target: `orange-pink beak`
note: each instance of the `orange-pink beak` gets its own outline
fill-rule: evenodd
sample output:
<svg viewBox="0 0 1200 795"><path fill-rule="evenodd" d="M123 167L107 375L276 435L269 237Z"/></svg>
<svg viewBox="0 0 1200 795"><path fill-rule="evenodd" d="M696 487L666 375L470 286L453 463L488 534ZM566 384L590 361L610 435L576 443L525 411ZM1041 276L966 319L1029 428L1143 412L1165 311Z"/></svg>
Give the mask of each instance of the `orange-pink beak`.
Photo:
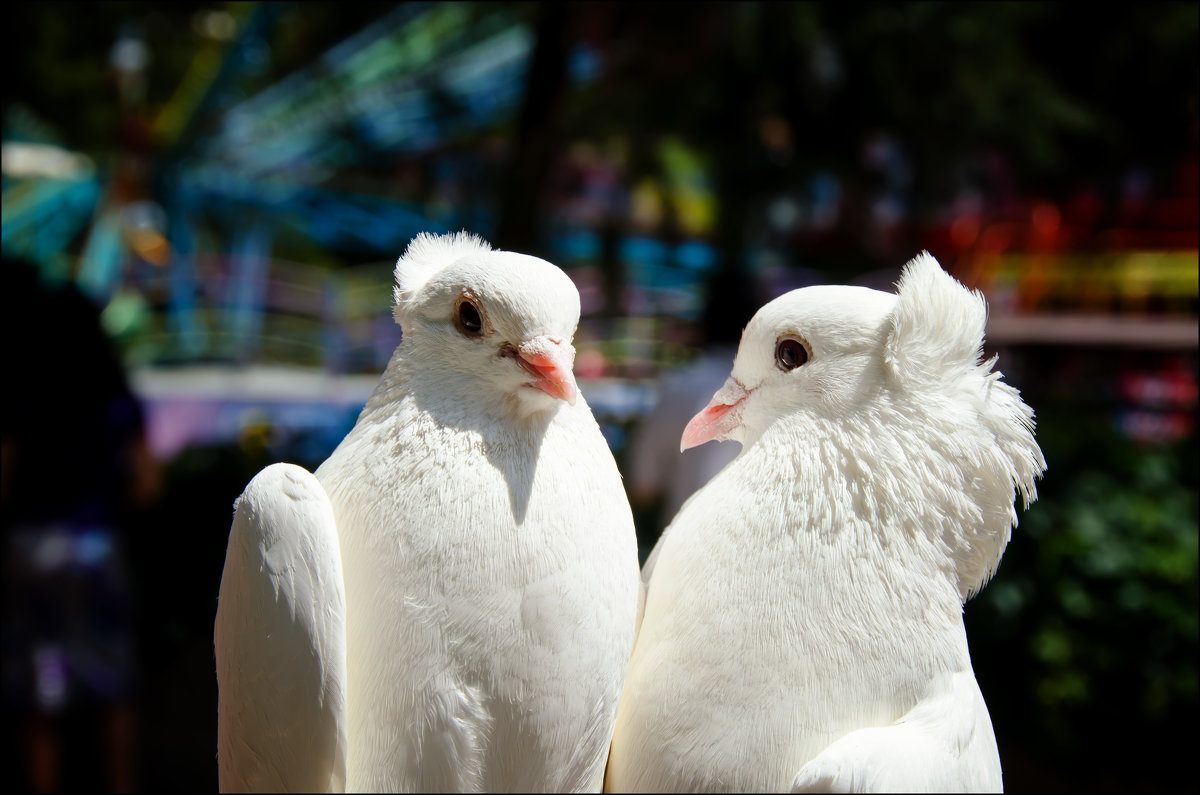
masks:
<svg viewBox="0 0 1200 795"><path fill-rule="evenodd" d="M730 439L733 431L740 425L744 408L744 402L751 392L731 376L703 410L694 416L685 428L681 440L681 452L713 440L720 441Z"/></svg>
<svg viewBox="0 0 1200 795"><path fill-rule="evenodd" d="M572 371L575 355L574 347L563 340L546 336L538 336L525 341L514 349L514 359L532 378L528 385L538 389L555 398L567 401L571 405L575 405L577 398L577 385Z"/></svg>

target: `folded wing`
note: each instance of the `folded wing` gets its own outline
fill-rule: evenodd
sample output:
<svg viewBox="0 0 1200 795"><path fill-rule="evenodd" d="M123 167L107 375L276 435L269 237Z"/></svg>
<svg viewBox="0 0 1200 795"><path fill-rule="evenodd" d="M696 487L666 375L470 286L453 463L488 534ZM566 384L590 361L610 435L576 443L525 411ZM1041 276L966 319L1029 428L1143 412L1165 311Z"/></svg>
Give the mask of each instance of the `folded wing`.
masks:
<svg viewBox="0 0 1200 795"><path fill-rule="evenodd" d="M221 585L214 634L218 687L218 743L219 787L222 792L343 792L346 775L346 685L345 596L337 532L329 499L314 476L299 466L277 463L259 472L236 502Z"/></svg>
<svg viewBox="0 0 1200 795"><path fill-rule="evenodd" d="M1001 768L990 718L972 671L968 670L937 677L922 700L893 725L856 730L834 742L800 770L793 782L791 792L1002 792Z"/></svg>

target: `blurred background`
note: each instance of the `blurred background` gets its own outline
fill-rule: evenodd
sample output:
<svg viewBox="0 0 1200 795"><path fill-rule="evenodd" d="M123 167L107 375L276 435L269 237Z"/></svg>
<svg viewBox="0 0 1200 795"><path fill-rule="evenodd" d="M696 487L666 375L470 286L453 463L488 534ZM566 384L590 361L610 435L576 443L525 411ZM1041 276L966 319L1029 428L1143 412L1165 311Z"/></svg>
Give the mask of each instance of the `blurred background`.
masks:
<svg viewBox="0 0 1200 795"><path fill-rule="evenodd" d="M808 283L849 283L890 290L904 263L924 248L989 301L988 350L1035 410L1049 468L993 582L965 610L976 672L993 717L1009 791L1190 791L1197 731L1197 4L1070 4L264 3L8 3L4 9L3 210L5 390L3 453L5 763L15 784L29 790L215 790L213 619L233 500L262 465L283 460L315 468L348 430L400 337L390 315L392 265L415 233L473 230L498 247L536 254L563 266L582 293L577 374L630 487L643 558L681 500L738 450L732 442L677 454L679 431L727 375L739 329L765 300Z"/></svg>

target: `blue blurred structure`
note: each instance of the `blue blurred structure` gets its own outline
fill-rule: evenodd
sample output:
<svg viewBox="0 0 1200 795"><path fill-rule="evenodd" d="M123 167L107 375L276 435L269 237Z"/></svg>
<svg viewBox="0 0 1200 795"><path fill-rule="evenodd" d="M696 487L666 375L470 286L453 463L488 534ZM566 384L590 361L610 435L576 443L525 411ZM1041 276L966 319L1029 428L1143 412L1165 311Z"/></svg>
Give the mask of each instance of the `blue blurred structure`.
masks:
<svg viewBox="0 0 1200 795"><path fill-rule="evenodd" d="M487 152L486 137L513 119L523 98L534 35L513 6L411 3L400 5L300 70L243 100L231 99L263 58L264 38L288 7L269 3L237 7L236 36L202 46L174 95L152 122L138 121L134 102L130 124L150 131L123 137L124 146L107 173L84 169L69 178L5 178L4 251L56 264L61 279L73 276L106 311L106 324L122 342L127 360L137 368L222 363L237 367L278 364L318 368L331 376L380 370L400 336L390 321L390 264L416 233L468 229L488 238L495 229L498 156ZM694 235L673 243L637 230L618 243L624 290L616 307L602 290L584 306L592 314L695 321L704 307L703 283L716 263L715 249L703 236L711 224L712 200L704 165L676 140L661 149L675 197L701 215ZM594 191L575 199L583 219L549 219L548 254L579 270L582 289L603 252L595 230L596 212L621 212L619 187L610 168ZM594 333L627 340L598 354L596 374L618 373L625 358L633 362L633 373L650 376L657 324L634 322ZM308 251L349 252L350 266L301 265L279 255L279 249L298 245ZM592 48L582 43L570 52L570 78L580 84L596 78L601 66ZM431 185L415 194L385 176L407 161L419 163ZM618 385L597 390L599 414L629 420ZM84 234L77 266L68 264L66 246ZM144 136L157 136L153 155ZM122 43L138 40L128 29Z"/></svg>
<svg viewBox="0 0 1200 795"><path fill-rule="evenodd" d="M126 286L164 293L154 311L163 313L166 336L131 334L126 341L130 358L137 363L225 360L247 363L258 358L265 313L290 310L307 315L307 308L272 305L266 298L276 238L300 236L321 250L358 252L368 260L393 259L417 232L469 229L488 238L496 219L494 183L496 166L473 149L454 150L455 145L511 120L521 101L532 48L532 32L508 6L470 13L462 4L403 4L300 71L242 101L230 104L231 89L254 64L265 31L281 11L266 3L244 14L237 38L217 54L202 52L177 92L152 125L165 140L156 159L157 176L150 191L159 207L163 274L147 273L128 262L146 253L131 246L128 212L120 197L99 208L101 179L37 180L21 188L6 186L4 250L48 260L48 245L64 246L95 213L76 278L104 305ZM632 314L661 313L695 319L704 296L698 289L716 257L710 244L696 237L673 247L651 236L634 235L620 243L626 281L634 287ZM393 182L381 178L396 162L424 158L435 185L425 200L404 197ZM599 259L586 227L576 227L551 241L551 250L577 265ZM597 61L585 45L571 53L572 76L584 81L594 78ZM215 274L201 260L217 252L224 258L226 286L214 296L204 286ZM337 311L349 308L330 297L319 319L326 330L358 321ZM336 344L315 364L337 373L355 358ZM343 290L344 268L329 268L321 291L333 297ZM685 179L705 181L694 165L684 161ZM212 232L225 241L213 252ZM148 158L135 148L128 156Z"/></svg>
<svg viewBox="0 0 1200 795"><path fill-rule="evenodd" d="M4 256L25 258L43 264L53 279L69 279L70 266L66 259L66 245L90 224L100 193L100 183L92 163L88 158L66 151L58 142L29 135L13 139L5 138L4 156L2 236ZM94 266L80 274L80 281L86 284L97 279ZM88 260L104 259L93 254ZM100 279L111 278L104 274L99 274ZM107 257L106 264L115 258Z"/></svg>

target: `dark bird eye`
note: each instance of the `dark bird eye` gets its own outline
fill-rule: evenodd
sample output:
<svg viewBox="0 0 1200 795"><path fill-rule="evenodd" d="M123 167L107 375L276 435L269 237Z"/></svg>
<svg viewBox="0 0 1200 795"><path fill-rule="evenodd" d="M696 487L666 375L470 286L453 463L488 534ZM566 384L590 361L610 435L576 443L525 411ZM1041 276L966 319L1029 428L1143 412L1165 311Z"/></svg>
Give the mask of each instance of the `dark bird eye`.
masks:
<svg viewBox="0 0 1200 795"><path fill-rule="evenodd" d="M473 300L463 295L459 300L456 307L454 318L457 329L466 336L473 337L483 336L484 324L482 314L479 308Z"/></svg>
<svg viewBox="0 0 1200 795"><path fill-rule="evenodd" d="M776 364L782 371L787 372L795 369L808 361L808 351L800 340L786 336L778 341L775 354Z"/></svg>

